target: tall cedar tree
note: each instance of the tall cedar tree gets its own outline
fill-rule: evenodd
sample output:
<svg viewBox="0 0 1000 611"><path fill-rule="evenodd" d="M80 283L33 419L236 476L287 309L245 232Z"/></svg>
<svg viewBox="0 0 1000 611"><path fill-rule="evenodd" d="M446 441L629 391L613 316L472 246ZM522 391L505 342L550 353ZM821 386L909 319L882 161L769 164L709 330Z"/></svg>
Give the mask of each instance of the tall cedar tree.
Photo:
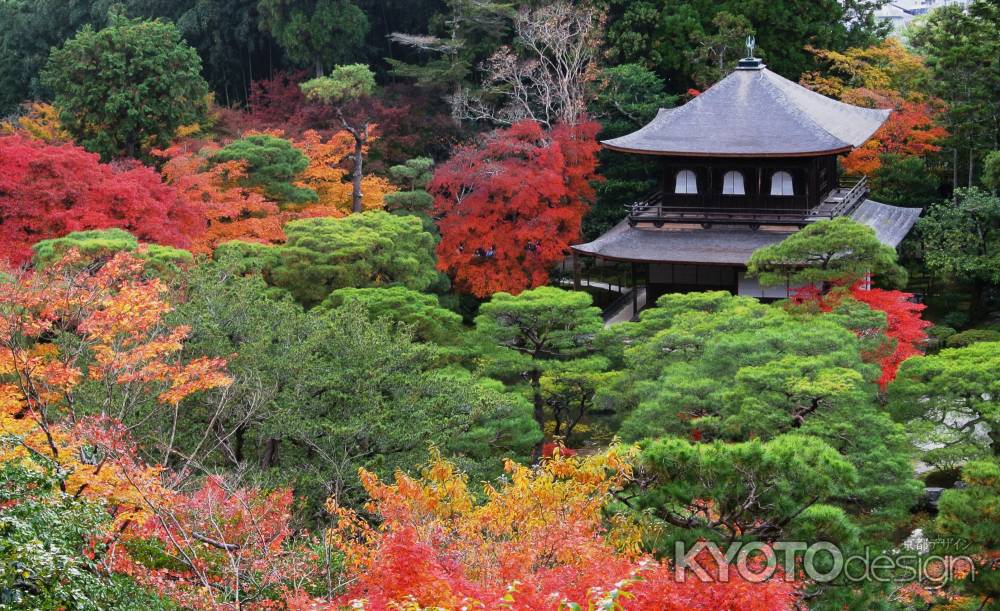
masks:
<svg viewBox="0 0 1000 611"><path fill-rule="evenodd" d="M73 231L116 227L127 230L143 241L180 247L185 247L204 230L204 219L197 210L187 206L174 189L164 183L154 170L134 163L108 165L100 163L98 156L73 145L51 145L17 136L0 137L0 260L6 259L12 265L22 264L31 258L31 245L40 240L62 236Z"/></svg>
<svg viewBox="0 0 1000 611"><path fill-rule="evenodd" d="M302 66L312 66L317 77L323 76L325 67L352 59L359 53L369 28L368 16L352 0L260 0L258 7L261 19L258 26L272 35L291 60Z"/></svg>
<svg viewBox="0 0 1000 611"><path fill-rule="evenodd" d="M579 237L582 219L595 195L592 183L595 179L598 123L588 122L573 126L559 125L547 131L534 121L522 121L509 128L493 132L476 144L460 147L452 158L438 168L428 190L435 197L435 210L442 239L437 248L438 268L452 276L459 290L481 297L500 291L516 293L547 283L550 269L562 259L568 246Z"/></svg>
<svg viewBox="0 0 1000 611"><path fill-rule="evenodd" d="M87 25L59 48L53 50L42 77L43 82L55 92L55 106L61 110L61 118L66 128L88 150L99 153L105 160L121 156L136 157L144 155L153 147L166 145L182 125L197 123L204 118L209 89L201 74L201 61L196 51L184 42L178 29L171 23L127 19L113 15L110 26L97 32Z"/></svg>

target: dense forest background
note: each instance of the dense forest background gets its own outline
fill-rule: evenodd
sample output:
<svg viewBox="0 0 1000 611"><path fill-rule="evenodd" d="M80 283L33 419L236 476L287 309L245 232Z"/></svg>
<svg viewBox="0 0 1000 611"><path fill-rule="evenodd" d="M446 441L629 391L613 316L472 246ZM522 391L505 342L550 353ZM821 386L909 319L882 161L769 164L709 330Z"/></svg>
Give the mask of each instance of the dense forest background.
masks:
<svg viewBox="0 0 1000 611"><path fill-rule="evenodd" d="M497 0L0 0L0 580L0 608L741 609L982 609L998 603L1000 464L1000 6L989 0L935 9L896 33L875 17L883 0L743 1L568 0L510 3ZM723 79L747 52L748 36L771 71L840 101L894 112L870 141L838 160L844 176L868 176L875 201L921 209L921 220L896 253L848 218L817 222L753 256L747 270L764 284L802 286L792 298L773 303L716 292L665 295L634 321L607 326L600 309L617 299L628 270L609 262L584 262L588 290L568 291L567 246L592 239L624 219L626 206L655 189L658 169L646 160L601 149L599 140L629 133ZM764 579L676 579L674 549L697 543L829 542L845 554L914 555L921 571L893 564L879 580L818 579L799 553ZM739 562L700 555L703 566L726 569ZM750 567L767 571L767 558L756 555Z"/></svg>

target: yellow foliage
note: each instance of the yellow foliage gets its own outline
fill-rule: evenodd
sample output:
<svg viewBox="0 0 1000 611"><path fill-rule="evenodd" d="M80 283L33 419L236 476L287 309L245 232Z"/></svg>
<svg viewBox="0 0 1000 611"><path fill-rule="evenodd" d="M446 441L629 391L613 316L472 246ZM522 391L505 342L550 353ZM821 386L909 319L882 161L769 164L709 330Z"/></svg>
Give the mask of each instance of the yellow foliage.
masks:
<svg viewBox="0 0 1000 611"><path fill-rule="evenodd" d="M300 140L293 140L292 144L307 156L309 164L295 185L315 191L318 196L317 202L301 207L298 211L303 217L326 216L342 216L351 212L353 187L350 171L350 158L354 150L354 138L346 131L337 131L324 141L321 135L314 130L305 131ZM364 210L375 210L384 208L384 195L399 191L388 179L366 173L362 179L362 203ZM255 135L266 135L285 138L284 131L277 129L245 132L244 136ZM370 137L369 142L374 141L375 137ZM363 151L367 155L367 145Z"/></svg>
<svg viewBox="0 0 1000 611"><path fill-rule="evenodd" d="M198 123L192 123L194 124L183 125L178 128L175 133L175 138L188 138L196 135L202 130L202 126Z"/></svg>
<svg viewBox="0 0 1000 611"><path fill-rule="evenodd" d="M46 422L43 415L31 408L18 388L13 385L0 385L0 436L19 438L17 445L0 445L0 463L23 460L31 454L52 460L66 476L63 483L67 494L102 501L113 513L115 527L143 523L152 516L148 503L164 498L168 493L160 481L160 469L143 465L126 455L114 444L103 444L88 436L83 426L71 427Z"/></svg>
<svg viewBox="0 0 1000 611"><path fill-rule="evenodd" d="M468 579L501 584L520 567L556 564L575 565L606 553L605 539L629 556L637 557L642 533L634 520L618 515L606 526L602 512L614 493L631 480L635 449L616 445L603 453L584 457L564 457L557 453L537 467L528 467L509 460L505 466L507 477L500 485L485 484L485 502L477 504L465 476L435 450L418 479L397 471L392 483L383 483L375 474L361 469L360 478L371 499L365 510L383 517L382 531L413 528L418 540L448 545L447 556L460 559ZM354 514L330 501L327 508L338 518L338 525L327 533L327 540L344 552L351 569L362 571L372 556L377 535Z"/></svg>
<svg viewBox="0 0 1000 611"><path fill-rule="evenodd" d="M67 142L71 142L71 136L63 127L59 117L59 112L54 106L40 102L29 102L24 105L24 113L14 121L8 121L0 122L0 134L4 135L21 134L51 144Z"/></svg>
<svg viewBox="0 0 1000 611"><path fill-rule="evenodd" d="M321 207L332 207L345 212L351 212L353 186L345 161L353 153L354 145L353 137L346 131L336 132L324 142L321 136L316 131L310 130L303 134L302 140L292 143L309 157L310 162L301 179L296 185L314 190L319 198L315 205ZM362 203L365 210L381 209L384 205L384 194L395 192L396 188L385 178L365 174L362 179Z"/></svg>
<svg viewBox="0 0 1000 611"><path fill-rule="evenodd" d="M215 97L213 93L208 93L200 100L205 109L205 124L199 123L195 123L179 126L175 132L174 139L182 139L194 137L212 128L218 120L218 109L215 103Z"/></svg>
<svg viewBox="0 0 1000 611"><path fill-rule="evenodd" d="M821 94L840 98L845 90L860 88L877 91L893 90L904 99L912 99L911 96L921 97L920 88L931 76L921 57L909 51L896 38L889 38L878 45L861 48L850 48L843 52L806 47L817 57L829 65L824 72L810 72L803 75L800 82Z"/></svg>
<svg viewBox="0 0 1000 611"><path fill-rule="evenodd" d="M176 406L183 398L201 390L228 385L233 381L224 372L224 361L217 359L180 360L179 356L190 329L166 325L163 318L172 308L164 298L167 289L160 281L143 279L143 262L126 253L118 254L95 273L80 265L81 255L73 250L53 266L32 272L20 272L0 287L0 435L18 437L19 443L0 447L0 461L20 460L29 453L56 461L66 475L63 485L67 494L103 500L119 525L143 522L150 516L150 504L167 494L160 481L160 469L142 464L124 425L104 415L110 413L126 414L133 409L127 398L151 397L163 404ZM91 379L107 396L89 398L102 414L94 417L78 411L77 386ZM77 337L72 349L65 350L41 338L71 332Z"/></svg>

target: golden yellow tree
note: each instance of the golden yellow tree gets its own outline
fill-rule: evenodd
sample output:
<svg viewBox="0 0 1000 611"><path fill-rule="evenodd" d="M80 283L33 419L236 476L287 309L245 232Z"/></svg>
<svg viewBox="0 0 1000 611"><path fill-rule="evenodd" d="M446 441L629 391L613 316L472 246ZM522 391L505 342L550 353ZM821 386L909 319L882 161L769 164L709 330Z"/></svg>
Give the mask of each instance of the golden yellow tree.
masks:
<svg viewBox="0 0 1000 611"><path fill-rule="evenodd" d="M29 102L24 104L22 115L14 119L0 122L0 135L10 135L20 133L49 144L72 142L72 136L65 130L59 118L59 111L52 105L41 102Z"/></svg>
<svg viewBox="0 0 1000 611"><path fill-rule="evenodd" d="M148 518L151 499L167 495L159 479L160 468L147 466L138 459L135 446L121 421L137 417L137 411L149 404L175 410L184 398L206 389L231 384L223 359L198 358L187 362L179 358L189 327L165 325L164 317L172 308L165 298L167 287L158 279L143 278L143 262L124 251L94 270L75 250L56 263L40 270L14 273L0 282L0 434L18 439L0 451L0 461L15 460L29 453L56 462L67 476L60 484L67 494L104 500L121 525ZM88 390L85 403L79 393L85 383Z"/></svg>

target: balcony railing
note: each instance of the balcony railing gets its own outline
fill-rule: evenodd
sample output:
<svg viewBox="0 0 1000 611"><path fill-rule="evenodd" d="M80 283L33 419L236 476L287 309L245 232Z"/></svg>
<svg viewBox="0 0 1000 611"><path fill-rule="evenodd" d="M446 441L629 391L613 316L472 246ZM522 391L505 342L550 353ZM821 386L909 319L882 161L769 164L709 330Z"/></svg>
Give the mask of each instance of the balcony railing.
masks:
<svg viewBox="0 0 1000 611"><path fill-rule="evenodd" d="M659 191L627 207L629 224L635 226L641 223L648 223L660 227L667 223L699 223L705 226L716 224L733 224L748 225L754 228L764 225L782 225L803 226L817 220L849 214L868 193L867 177L842 182L840 187L830 192L818 206L809 207L804 197L776 197L756 195L736 196L709 194L700 195L672 194L666 196Z"/></svg>

